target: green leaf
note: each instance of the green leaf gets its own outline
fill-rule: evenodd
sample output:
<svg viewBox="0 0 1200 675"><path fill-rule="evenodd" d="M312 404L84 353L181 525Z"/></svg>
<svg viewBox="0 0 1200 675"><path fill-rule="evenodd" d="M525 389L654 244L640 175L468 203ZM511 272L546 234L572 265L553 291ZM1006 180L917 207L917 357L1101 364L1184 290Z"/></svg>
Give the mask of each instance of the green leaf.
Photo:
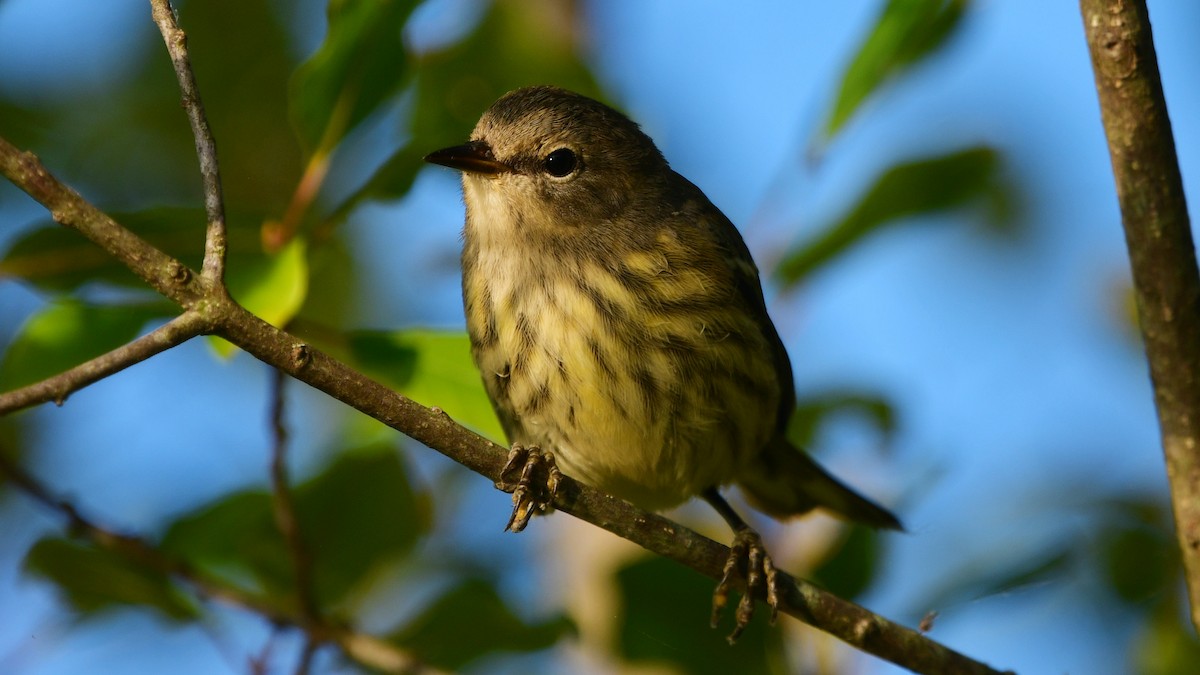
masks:
<svg viewBox="0 0 1200 675"><path fill-rule="evenodd" d="M418 537L429 528L428 506L414 493L404 466L393 448L381 445L341 453L331 467L294 489L296 515L304 544L312 563L314 590L319 604L326 609L344 602L349 592L377 566L394 560L411 550ZM168 530L162 548L191 561L195 566L278 601L294 601L296 590L292 558L274 520L272 496L264 491L241 491L178 519Z"/></svg>
<svg viewBox="0 0 1200 675"><path fill-rule="evenodd" d="M574 625L561 615L535 622L527 622L515 614L504 602L490 583L476 579L469 579L462 582L441 596L416 619L389 637L391 641L416 655L423 662L446 670L457 670L481 657L500 652L533 652L553 646L560 638L574 633Z"/></svg>
<svg viewBox="0 0 1200 675"><path fill-rule="evenodd" d="M296 71L289 88L291 116L299 137L309 152L332 149L342 137L353 129L385 101L397 93L406 76L409 59L402 40L402 30L416 2L389 0L330 0L327 9L328 31L324 42L315 54Z"/></svg>
<svg viewBox="0 0 1200 675"><path fill-rule="evenodd" d="M246 309L276 327L283 327L294 317L303 304L307 293L309 277L305 241L302 237L294 237L280 250L273 254L263 254L255 259L241 261L237 267L230 268L226 277L227 286L233 298ZM235 351L234 345L214 337L213 345L220 356L227 357Z"/></svg>
<svg viewBox="0 0 1200 675"><path fill-rule="evenodd" d="M427 406L437 406L454 419L493 439L503 439L504 435L483 386L481 378L471 359L469 340L465 333L421 330L408 330L395 332L360 331L350 334L351 359L365 372L411 398Z"/></svg>
<svg viewBox="0 0 1200 675"><path fill-rule="evenodd" d="M866 98L882 85L941 47L959 24L967 5L967 0L889 0L871 33L864 42L846 71L825 130L827 138L835 135Z"/></svg>
<svg viewBox="0 0 1200 675"><path fill-rule="evenodd" d="M0 278L10 277L19 278L49 291L71 291L88 282L101 281L122 286L145 288L145 283L116 259L75 231L49 221L17 238L0 261ZM201 209L164 208L136 212L110 214L114 220L160 249L197 269L203 253L205 217Z"/></svg>
<svg viewBox="0 0 1200 675"><path fill-rule="evenodd" d="M844 392L834 392L799 400L788 425L787 436L797 447L811 447L820 426L831 416L849 412L861 414L886 436L890 436L895 430L895 411L892 403L879 395L870 393Z"/></svg>
<svg viewBox="0 0 1200 675"><path fill-rule="evenodd" d="M1172 536L1161 530L1144 526L1131 525L1127 526L1113 526L1106 528L1101 537L1101 561L1111 589L1125 602L1135 604L1167 590L1176 577L1173 563L1178 553Z"/></svg>
<svg viewBox="0 0 1200 675"><path fill-rule="evenodd" d="M0 368L0 390L10 390L36 382L66 370L118 347L134 339L146 323L154 319L171 315L172 308L165 303L126 305L91 305L72 299L64 299L51 303L28 320L6 352Z"/></svg>
<svg viewBox="0 0 1200 675"><path fill-rule="evenodd" d="M1169 508L1158 496L1131 495L1104 500L1100 505L1105 515L1099 532L1097 558L1113 592L1124 602L1136 606L1151 598L1169 596L1179 572L1179 559L1176 541L1171 528L1172 519Z"/></svg>
<svg viewBox="0 0 1200 675"><path fill-rule="evenodd" d="M157 570L140 564L121 554L89 544L82 544L49 536L38 541L25 556L25 569L54 583L64 592L68 601L80 612L90 615L120 605L139 605L153 608L170 619L181 620L196 618L198 609L181 593L176 589L167 575Z"/></svg>
<svg viewBox="0 0 1200 675"><path fill-rule="evenodd" d="M275 526L270 494L264 491L243 491L225 497L179 518L168 529L162 541L162 549L190 562L195 567L222 578L250 591L274 598L287 597L294 585L292 565L283 539Z"/></svg>
<svg viewBox="0 0 1200 675"><path fill-rule="evenodd" d="M72 291L87 283L98 282L143 290L147 285L116 259L75 231L46 220L42 225L19 237L0 260L0 279L10 277L22 279L42 289L55 292ZM195 208L155 208L134 212L111 213L113 220L194 270L198 270L202 261L206 222L203 210ZM258 229L259 219L254 213L230 214L227 245L229 270L237 270L262 258Z"/></svg>
<svg viewBox="0 0 1200 675"><path fill-rule="evenodd" d="M600 95L595 81L582 59L576 32L561 28L573 20L567 7L559 3L506 1L492 3L477 28L461 42L447 49L423 57L420 64L412 137L419 140L424 152L464 142L484 110L501 95L520 86L552 83L592 96Z"/></svg>
<svg viewBox="0 0 1200 675"><path fill-rule="evenodd" d="M326 607L338 602L375 567L385 562L392 562L411 551L419 537L430 529L431 518L427 501L414 492L409 475L398 453L389 445L378 445L341 454L331 467L297 489L295 494L297 515L306 542L314 557L314 577L317 599Z"/></svg>
<svg viewBox="0 0 1200 675"><path fill-rule="evenodd" d="M418 172L426 166L420 159L433 150L464 142L481 115L492 102L506 92L524 85L552 83L598 98L603 98L589 69L582 58L575 31L562 30L561 26L572 21L567 3L491 2L483 19L465 38L450 47L417 57L417 75L409 144L396 149L363 185L334 209L332 219L341 220L366 199L397 199L408 192Z"/></svg>
<svg viewBox="0 0 1200 675"><path fill-rule="evenodd" d="M985 147L977 147L934 158L897 165L885 172L850 213L815 240L793 249L780 264L776 274L784 286L793 286L860 240L882 226L916 214L946 211L986 197L993 197L991 205L997 218L1003 213L998 177L1000 160L996 151Z"/></svg>
<svg viewBox="0 0 1200 675"><path fill-rule="evenodd" d="M208 119L218 145L224 197L231 222L237 212L249 209L258 215L249 228L258 244L257 228L266 217L281 213L295 189L303 167L303 154L291 125L281 122L289 117L288 82L296 67L294 25L295 4L281 5L274 0L205 0L197 2L178 3L181 25L187 30L188 46ZM172 123L177 140L185 142L173 155L180 159L183 185L193 189L196 184L194 143L186 125L180 125L179 103L164 93L177 88L170 67L165 68L160 52L157 59L147 58L147 68L170 78L131 102L135 111L148 99L165 103L159 124Z"/></svg>
<svg viewBox="0 0 1200 675"><path fill-rule="evenodd" d="M1132 662L1136 664L1131 671L1140 675L1193 675L1200 660L1200 642L1193 627L1182 619L1184 613L1169 603L1158 609L1143 628L1142 634L1136 637L1130 654Z"/></svg>
<svg viewBox="0 0 1200 675"><path fill-rule="evenodd" d="M646 557L631 564L617 573L623 611L617 622L619 629L617 650L624 658L635 661L670 662L686 673L756 673L775 672L769 664L781 662L782 650L778 629L767 628L766 610L762 607L735 645L730 646L725 639L726 631L732 629L732 616L736 600L727 609L722 623L717 630L710 628L711 599L715 583L698 573L661 557Z"/></svg>
<svg viewBox="0 0 1200 675"><path fill-rule="evenodd" d="M341 222L360 204L370 199L388 200L397 199L405 195L412 186L419 171L427 165L422 161L425 154L440 147L436 142L428 143L423 142L419 145L411 143L396 150L368 179L364 184L335 208L328 219L335 222Z"/></svg>

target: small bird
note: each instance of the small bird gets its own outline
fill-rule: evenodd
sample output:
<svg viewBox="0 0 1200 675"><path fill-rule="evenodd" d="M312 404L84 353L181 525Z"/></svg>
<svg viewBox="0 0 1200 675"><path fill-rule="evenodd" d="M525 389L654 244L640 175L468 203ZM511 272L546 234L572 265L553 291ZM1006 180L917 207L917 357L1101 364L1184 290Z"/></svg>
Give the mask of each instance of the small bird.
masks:
<svg viewBox="0 0 1200 675"><path fill-rule="evenodd" d="M790 360L767 311L757 268L737 228L691 182L672 170L652 140L624 115L593 99L553 86L534 86L508 92L485 111L466 144L430 152L425 161L461 170L466 214L462 260L464 306L473 357L512 448L503 476L520 475L513 488L514 509L507 528L520 532L535 511L545 510L562 473L649 510L665 509L699 495L716 509L735 532L730 556L712 600L714 628L737 572L745 575L747 587L736 612L733 642L752 618L754 592L764 591L774 619L778 603L775 568L759 536L723 498L718 489L736 483L753 506L776 518L797 516L818 507L874 527L902 529L896 517L833 478L785 437L795 398Z"/></svg>

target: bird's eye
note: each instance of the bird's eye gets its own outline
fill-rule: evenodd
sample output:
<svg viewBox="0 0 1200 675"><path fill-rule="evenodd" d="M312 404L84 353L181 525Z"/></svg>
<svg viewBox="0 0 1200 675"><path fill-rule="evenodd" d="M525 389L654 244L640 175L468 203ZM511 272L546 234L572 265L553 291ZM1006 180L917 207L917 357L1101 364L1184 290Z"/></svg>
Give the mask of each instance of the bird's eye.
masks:
<svg viewBox="0 0 1200 675"><path fill-rule="evenodd" d="M548 154L543 161L544 168L546 172L555 177L564 177L573 172L578 167L578 160L576 154L571 150L567 148L560 148Z"/></svg>

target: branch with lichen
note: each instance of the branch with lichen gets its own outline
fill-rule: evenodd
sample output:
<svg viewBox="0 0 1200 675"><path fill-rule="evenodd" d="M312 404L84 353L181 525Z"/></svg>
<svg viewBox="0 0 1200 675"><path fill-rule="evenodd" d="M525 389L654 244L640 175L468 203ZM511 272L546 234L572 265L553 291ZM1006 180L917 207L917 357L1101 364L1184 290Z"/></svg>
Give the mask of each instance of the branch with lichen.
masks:
<svg viewBox="0 0 1200 675"><path fill-rule="evenodd" d="M1200 278L1184 192L1155 53L1147 8L1143 0L1081 0L1081 9L1116 186L1131 265L1140 329L1149 364L1170 486L1176 529L1191 600L1192 623L1200 631Z"/></svg>

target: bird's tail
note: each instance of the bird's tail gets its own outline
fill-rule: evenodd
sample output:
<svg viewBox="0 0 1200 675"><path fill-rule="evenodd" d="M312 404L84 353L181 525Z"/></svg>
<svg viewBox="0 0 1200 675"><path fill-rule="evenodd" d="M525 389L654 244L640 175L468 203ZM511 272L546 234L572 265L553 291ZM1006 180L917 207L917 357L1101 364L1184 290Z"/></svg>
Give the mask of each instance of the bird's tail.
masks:
<svg viewBox="0 0 1200 675"><path fill-rule="evenodd" d="M739 484L751 504L762 511L778 518L798 516L820 506L841 517L877 528L903 529L899 520L887 510L855 492L825 471L806 453L798 449L785 439L780 438L770 444L738 480Z"/></svg>

